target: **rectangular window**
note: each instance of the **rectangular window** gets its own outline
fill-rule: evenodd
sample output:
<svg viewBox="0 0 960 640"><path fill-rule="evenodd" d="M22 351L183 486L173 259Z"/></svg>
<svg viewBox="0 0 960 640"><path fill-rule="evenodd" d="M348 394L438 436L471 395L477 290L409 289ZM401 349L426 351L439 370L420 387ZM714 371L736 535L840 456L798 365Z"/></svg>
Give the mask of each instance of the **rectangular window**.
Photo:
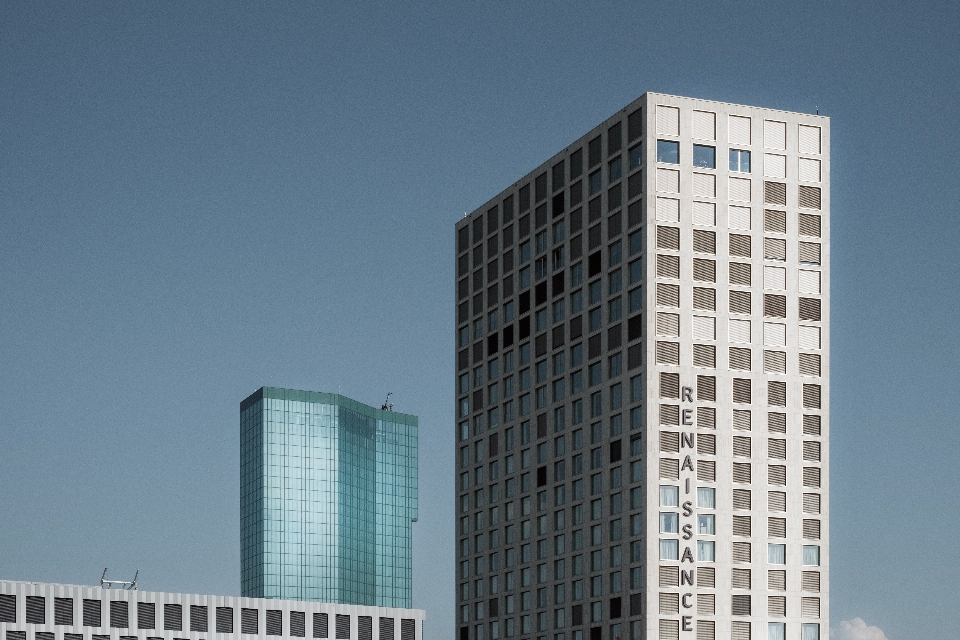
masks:
<svg viewBox="0 0 960 640"><path fill-rule="evenodd" d="M674 141L662 140L657 140L657 161L662 163L679 164L679 143Z"/></svg>
<svg viewBox="0 0 960 640"><path fill-rule="evenodd" d="M711 168L712 169L716 168L716 150L714 146L696 145L693 145L693 163L695 167Z"/></svg>
<svg viewBox="0 0 960 640"><path fill-rule="evenodd" d="M729 170L737 172L749 173L751 170L750 155L750 151L730 149L729 154Z"/></svg>

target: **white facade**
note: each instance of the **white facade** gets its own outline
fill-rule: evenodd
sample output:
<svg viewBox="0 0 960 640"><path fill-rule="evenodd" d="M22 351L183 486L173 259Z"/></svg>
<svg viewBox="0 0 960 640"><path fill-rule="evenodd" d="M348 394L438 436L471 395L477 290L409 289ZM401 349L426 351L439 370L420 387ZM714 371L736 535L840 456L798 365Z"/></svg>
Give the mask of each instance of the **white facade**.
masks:
<svg viewBox="0 0 960 640"><path fill-rule="evenodd" d="M829 119L817 116L647 92L456 223L457 640L826 640L829 632Z"/></svg>
<svg viewBox="0 0 960 640"><path fill-rule="evenodd" d="M238 597L105 589L97 587L31 582L0 581L0 627L4 640L182 640L269 640L273 638L328 638L333 640L423 640L424 610L419 610Z"/></svg>

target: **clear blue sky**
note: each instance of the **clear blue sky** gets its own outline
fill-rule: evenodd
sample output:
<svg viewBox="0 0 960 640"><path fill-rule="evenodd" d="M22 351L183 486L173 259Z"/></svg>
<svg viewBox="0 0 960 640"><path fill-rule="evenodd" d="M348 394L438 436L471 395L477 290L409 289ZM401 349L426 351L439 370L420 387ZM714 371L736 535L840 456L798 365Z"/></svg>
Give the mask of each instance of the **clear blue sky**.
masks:
<svg viewBox="0 0 960 640"><path fill-rule="evenodd" d="M952 637L960 624L959 498L958 251L960 244L960 10L954 2L650 3L473 1L386 3L5 2L0 4L0 521L0 577L92 584L106 565L120 577L139 568L146 589L232 594L239 591L238 402L262 384L338 392L375 405L391 390L398 409L421 416L421 520L415 527L415 605L428 609L430 639L450 638L453 630L452 226L458 219L646 90L828 115L832 118L833 416L832 612L834 623L860 616L893 640Z"/></svg>

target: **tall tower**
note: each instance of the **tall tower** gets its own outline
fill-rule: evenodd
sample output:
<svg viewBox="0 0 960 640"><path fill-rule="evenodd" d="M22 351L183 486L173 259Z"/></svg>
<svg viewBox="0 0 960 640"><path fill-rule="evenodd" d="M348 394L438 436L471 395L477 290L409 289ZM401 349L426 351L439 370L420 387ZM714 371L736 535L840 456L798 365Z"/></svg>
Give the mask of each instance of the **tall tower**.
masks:
<svg viewBox="0 0 960 640"><path fill-rule="evenodd" d="M829 120L824 117L650 93L633 102L456 224L457 619L459 640L825 639L828 627Z"/></svg>
<svg viewBox="0 0 960 640"><path fill-rule="evenodd" d="M410 608L412 593L412 524L418 515L418 422L415 416L377 409L339 395L263 387L241 402L241 584L243 596Z"/></svg>

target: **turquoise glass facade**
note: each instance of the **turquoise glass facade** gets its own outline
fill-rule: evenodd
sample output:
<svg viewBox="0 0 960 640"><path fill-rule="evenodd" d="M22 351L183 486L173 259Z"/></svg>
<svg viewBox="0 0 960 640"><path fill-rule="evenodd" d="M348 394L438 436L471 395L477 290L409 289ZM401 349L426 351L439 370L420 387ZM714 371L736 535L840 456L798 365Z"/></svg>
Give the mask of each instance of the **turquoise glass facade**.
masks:
<svg viewBox="0 0 960 640"><path fill-rule="evenodd" d="M263 387L241 403L241 584L242 596L409 608L412 600L412 524L418 516L418 422L415 416L377 409L335 394Z"/></svg>

